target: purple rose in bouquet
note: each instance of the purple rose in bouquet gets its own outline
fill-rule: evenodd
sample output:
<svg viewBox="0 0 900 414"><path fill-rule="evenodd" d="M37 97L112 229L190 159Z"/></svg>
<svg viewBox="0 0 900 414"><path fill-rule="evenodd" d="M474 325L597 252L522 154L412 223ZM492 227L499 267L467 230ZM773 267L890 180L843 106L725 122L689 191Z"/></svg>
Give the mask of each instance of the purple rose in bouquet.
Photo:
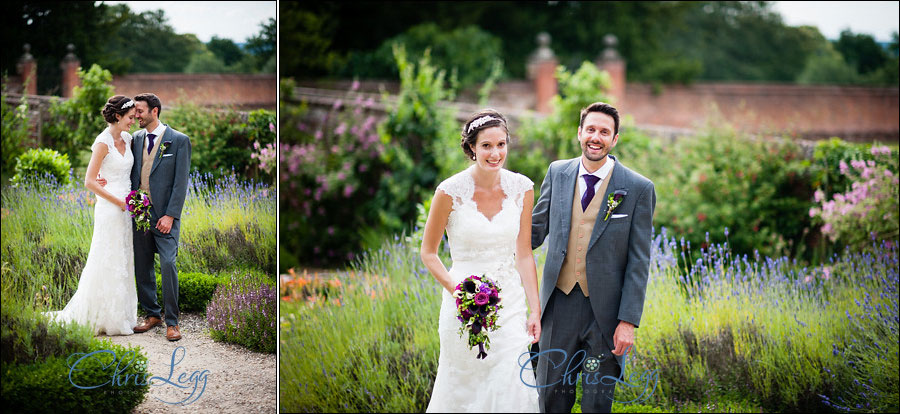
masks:
<svg viewBox="0 0 900 414"><path fill-rule="evenodd" d="M148 193L143 190L134 190L126 196L126 201L127 209L131 214L135 221L138 230L148 231L150 227L150 211L151 205Z"/></svg>
<svg viewBox="0 0 900 414"><path fill-rule="evenodd" d="M499 284L484 276L471 275L457 285L453 295L456 300L458 314L457 318L462 324L459 331L460 335L468 334L468 342L470 349L476 345L480 346L477 359L483 359L487 356L486 349L490 349L490 341L487 333L500 327L497 323L498 311L502 308Z"/></svg>

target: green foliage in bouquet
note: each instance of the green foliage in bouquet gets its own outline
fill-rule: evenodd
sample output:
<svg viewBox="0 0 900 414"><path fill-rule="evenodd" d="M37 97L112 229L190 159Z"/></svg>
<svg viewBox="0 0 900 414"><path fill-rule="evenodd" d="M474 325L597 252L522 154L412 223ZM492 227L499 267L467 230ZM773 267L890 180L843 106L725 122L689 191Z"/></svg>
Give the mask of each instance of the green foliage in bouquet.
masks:
<svg viewBox="0 0 900 414"><path fill-rule="evenodd" d="M51 105L50 109L51 119L44 127L44 134L50 141L50 147L55 148L66 155L75 163L75 167L80 167L78 154L83 151L89 151L91 145L99 133L105 129L107 124L101 114L102 109L113 92L112 82L112 73L94 63L89 70L85 71L80 68L77 73L82 85L74 88L72 97L64 101L55 100Z"/></svg>
<svg viewBox="0 0 900 414"><path fill-rule="evenodd" d="M17 186L27 182L32 183L42 182L48 184L66 185L70 183L70 171L71 165L69 161L68 154L61 154L52 149L46 148L30 149L24 153L16 160L15 169L15 174L11 181L12 185Z"/></svg>

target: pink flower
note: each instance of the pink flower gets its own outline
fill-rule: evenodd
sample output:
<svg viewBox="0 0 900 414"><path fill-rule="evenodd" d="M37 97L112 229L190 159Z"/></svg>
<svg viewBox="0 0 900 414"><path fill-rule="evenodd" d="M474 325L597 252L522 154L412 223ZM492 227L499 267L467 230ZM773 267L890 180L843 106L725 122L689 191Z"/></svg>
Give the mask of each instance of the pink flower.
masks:
<svg viewBox="0 0 900 414"><path fill-rule="evenodd" d="M824 200L825 195L823 191L819 190L816 190L814 194L814 198L816 202L820 202L823 200Z"/></svg>
<svg viewBox="0 0 900 414"><path fill-rule="evenodd" d="M270 121L269 126L270 132L275 132L275 126Z"/></svg>
<svg viewBox="0 0 900 414"><path fill-rule="evenodd" d="M354 80L351 86L351 90L354 91L358 90L360 86L360 84L358 80Z"/></svg>
<svg viewBox="0 0 900 414"><path fill-rule="evenodd" d="M841 174L845 174L847 173L849 168L845 161L841 160L839 164L840 172Z"/></svg>
<svg viewBox="0 0 900 414"><path fill-rule="evenodd" d="M887 177L892 177L893 175L893 173L889 170L885 170L884 172L884 176Z"/></svg>
<svg viewBox="0 0 900 414"><path fill-rule="evenodd" d="M334 131L335 135L342 135L346 132L347 128L346 124L342 122Z"/></svg>

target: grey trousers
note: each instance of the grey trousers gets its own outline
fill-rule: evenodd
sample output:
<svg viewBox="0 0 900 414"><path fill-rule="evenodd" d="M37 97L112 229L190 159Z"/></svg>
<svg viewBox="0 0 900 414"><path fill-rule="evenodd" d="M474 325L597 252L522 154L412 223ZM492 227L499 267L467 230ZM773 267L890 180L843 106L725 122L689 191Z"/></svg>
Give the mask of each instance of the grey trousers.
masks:
<svg viewBox="0 0 900 414"><path fill-rule="evenodd" d="M580 380L583 390L581 408L584 413L607 413L611 411L616 382L602 376L619 377L619 363L611 352L611 338L603 338L589 301L577 284L568 295L555 287L542 319L542 333L539 345L540 354L537 365L537 380L541 413L561 412L570 413L576 399L576 385Z"/></svg>
<svg viewBox="0 0 900 414"><path fill-rule="evenodd" d="M179 293L176 263L178 244L177 233L163 234L153 227L147 232L134 230L134 259L135 274L139 303L149 316L161 317L162 308L157 301L157 293L154 266L154 255L159 253L160 259L162 290L165 307L165 322L167 326L177 326L179 313L178 298Z"/></svg>

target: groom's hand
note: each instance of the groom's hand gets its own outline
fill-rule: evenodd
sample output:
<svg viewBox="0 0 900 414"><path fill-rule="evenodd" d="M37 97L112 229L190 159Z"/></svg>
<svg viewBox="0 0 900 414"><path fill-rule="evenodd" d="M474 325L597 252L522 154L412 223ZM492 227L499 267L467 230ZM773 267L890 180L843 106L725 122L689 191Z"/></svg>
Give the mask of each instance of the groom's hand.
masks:
<svg viewBox="0 0 900 414"><path fill-rule="evenodd" d="M173 223L173 217L167 215L160 218L157 223L156 228L159 231L164 234L169 234Z"/></svg>
<svg viewBox="0 0 900 414"><path fill-rule="evenodd" d="M623 355L626 350L634 344L634 325L625 321L620 321L615 331L613 339L615 349L611 352L616 355Z"/></svg>

